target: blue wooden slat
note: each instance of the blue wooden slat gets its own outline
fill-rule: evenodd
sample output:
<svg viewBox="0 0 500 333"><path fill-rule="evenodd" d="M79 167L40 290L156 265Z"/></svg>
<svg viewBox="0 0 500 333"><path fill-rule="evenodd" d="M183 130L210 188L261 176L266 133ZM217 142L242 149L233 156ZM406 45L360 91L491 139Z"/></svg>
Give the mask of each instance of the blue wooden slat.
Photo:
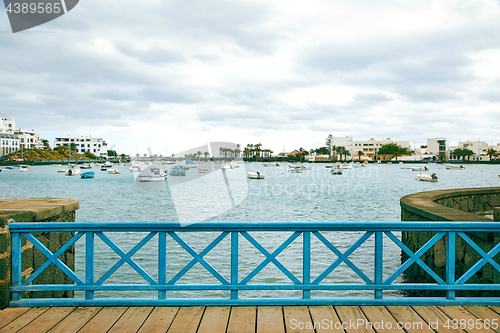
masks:
<svg viewBox="0 0 500 333"><path fill-rule="evenodd" d="M318 284L329 274L334 270L343 262L344 262L361 278L368 284L373 284L373 282L357 267L347 258L351 254L371 236L374 232L367 232L361 237L343 253L341 252L326 239L321 233L317 232L312 233L324 244L338 256L337 260L335 261L316 278L311 284Z"/></svg>
<svg viewBox="0 0 500 333"><path fill-rule="evenodd" d="M465 234L461 232L459 232L460 237L466 241L482 258L474 265L463 275L456 282L456 284L463 284L469 280L475 273L487 263L489 263L500 273L500 264L496 263L493 257L500 252L500 243L498 244L492 249L487 253L486 253L473 241Z"/></svg>
<svg viewBox="0 0 500 333"><path fill-rule="evenodd" d="M85 284L89 286L93 286L95 281L95 266L94 268L95 263L95 259L94 246L95 241L94 232L87 232L86 235L86 280ZM90 300L94 299L94 290L87 290L85 293L85 299Z"/></svg>
<svg viewBox="0 0 500 333"><path fill-rule="evenodd" d="M279 223L196 223L181 226L179 223L138 223L134 222L120 223L66 223L62 225L59 223L36 222L34 223L12 223L8 225L11 232L70 231L76 232L80 231L84 232L89 231L100 232L113 231L111 232L132 231L142 232L163 231L183 231L187 232L194 231L301 231L379 231L428 231L445 232L449 231L462 232L479 231L494 232L500 232L500 223L472 222L434 222L430 223L412 222L397 223L391 222L301 222Z"/></svg>
<svg viewBox="0 0 500 333"><path fill-rule="evenodd" d="M383 283L383 232L377 231L375 234L375 255L374 278L375 284L379 285ZM375 299L383 299L383 291L377 290L375 293Z"/></svg>
<svg viewBox="0 0 500 333"><path fill-rule="evenodd" d="M408 254L410 258L394 272L384 281L384 284L390 284L415 262L420 266L437 282L442 285L447 284L419 258L447 233L444 232L438 233L435 235L415 253L414 253L405 245L390 232L385 232L388 237L404 251Z"/></svg>
<svg viewBox="0 0 500 333"><path fill-rule="evenodd" d="M245 232L240 233L267 258L258 266L244 279L239 284L246 284L268 264L271 262L293 282L296 284L301 284L301 282L285 267L276 259L277 254L278 255L300 235L300 232L295 232L282 244L271 254L259 243L251 236Z"/></svg>
<svg viewBox="0 0 500 333"><path fill-rule="evenodd" d="M32 243L34 247L35 247L53 263L62 270L64 274L71 278L75 283L80 284L84 284L80 277L75 274L67 265L57 258L55 258L53 253L49 250L40 242L35 237L30 234L26 233L21 233L25 238Z"/></svg>
<svg viewBox="0 0 500 333"><path fill-rule="evenodd" d="M22 254L21 238L19 233L12 233L12 260L12 273L11 282L12 286L17 286L21 285L22 271L22 266L21 262ZM23 293L15 291L16 292L12 292L12 300L17 301L21 299Z"/></svg>
<svg viewBox="0 0 500 333"><path fill-rule="evenodd" d="M114 272L126 262L142 277L150 284L154 285L158 283L145 271L131 258L134 254L153 238L156 234L156 232L152 232L142 239L140 243L133 247L127 254L120 248L108 237L102 233L96 232L95 234L107 245L117 253L121 258L115 265L98 280L95 284L99 285L106 281Z"/></svg>
<svg viewBox="0 0 500 333"><path fill-rule="evenodd" d="M159 278L158 285L166 285L167 273L167 255L166 236L166 232L159 232L158 253L159 262L158 263L158 274ZM158 291L158 299L162 300L166 299L166 291Z"/></svg>
<svg viewBox="0 0 500 333"><path fill-rule="evenodd" d="M310 280L311 260L311 256L310 237L310 233L310 231L303 232L303 285L308 286L310 285ZM310 299L310 290L304 290L303 293L303 299Z"/></svg>
<svg viewBox="0 0 500 333"><path fill-rule="evenodd" d="M228 232L223 232L202 251L199 255L186 243L176 234L172 232L169 232L169 235L191 255L194 259L187 265L173 278L167 284L173 284L179 280L184 274L198 262L202 265L216 278L223 284L230 284L222 275L203 259L203 255L204 256L225 238L228 234Z"/></svg>
<svg viewBox="0 0 500 333"><path fill-rule="evenodd" d="M446 283L449 285L455 285L455 232L448 232L446 242L447 240L446 247ZM447 291L447 300L451 300L455 299L455 291Z"/></svg>
<svg viewBox="0 0 500 333"><path fill-rule="evenodd" d="M238 246L239 246L238 241L238 232L231 232L231 285L235 286L238 285L238 266L239 261ZM231 299L238 299L238 290L232 289L231 292Z"/></svg>
<svg viewBox="0 0 500 333"><path fill-rule="evenodd" d="M72 245L84 235L84 233L80 232L75 235L67 242L54 254L46 261L22 283L25 285L27 285L33 282L33 280L37 277L52 263Z"/></svg>

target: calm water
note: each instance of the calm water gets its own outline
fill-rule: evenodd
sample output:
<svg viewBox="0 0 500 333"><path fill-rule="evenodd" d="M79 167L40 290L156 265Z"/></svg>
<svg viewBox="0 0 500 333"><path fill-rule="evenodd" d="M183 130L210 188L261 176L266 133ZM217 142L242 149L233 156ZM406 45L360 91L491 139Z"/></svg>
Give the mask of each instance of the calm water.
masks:
<svg viewBox="0 0 500 333"><path fill-rule="evenodd" d="M347 170L340 176L331 175L323 165L312 165L312 170L306 170L299 174L289 173L287 163L277 168L266 168L261 164L247 164L227 172L224 179L220 171L206 175L198 174L196 169L189 170L186 178L169 177L167 182L156 184L137 183L128 168L120 165L121 175L112 175L95 168L96 178L88 180L65 176L52 166L30 167L28 172L0 172L0 195L1 199L43 197L72 198L80 200L80 208L77 212L77 222L175 222L188 223L205 221L218 222L261 222L382 221L393 222L400 221L399 198L410 193L438 189L497 186L500 182L498 165L467 165L465 170L446 170L444 165L427 165L430 173L435 172L440 179L436 184L414 180L418 172L400 168L399 164L375 165ZM311 270L312 278L316 277L338 257L313 237L311 242L313 262ZM265 257L240 236L240 279L250 273ZM226 278L230 279L228 251L230 241L227 237L204 258ZM193 258L173 240L168 238L168 278L169 280ZM301 280L302 258L300 237L277 257L297 278ZM132 258L153 277L157 278L157 236ZM119 260L118 256L96 237L96 279L100 277ZM373 277L373 254L370 250L373 242L372 237L349 257L369 277ZM126 263L104 283L110 284L123 283L147 283ZM292 282L271 263L252 279L250 283ZM326 278L324 282L349 283L362 281L344 262ZM219 283L198 263L177 283ZM252 233L254 237L270 252L277 248L291 233ZM127 253L146 234L110 233L109 237ZM389 241L385 241L385 277L399 266L400 250ZM359 233L338 234L326 232L326 236L342 253L360 237ZM198 252L202 251L218 234L197 235L181 232L181 237ZM84 279L84 239L77 242L77 273ZM281 292L241 293L242 297L300 296L297 292ZM204 297L218 292L180 293L169 293L167 297ZM264 180L250 180L245 177L247 171L259 171L266 176ZM344 292L312 292L313 295L343 294ZM140 292L132 295L154 297L155 293ZM220 292L221 296L227 297L228 293ZM345 292L349 296L358 292Z"/></svg>

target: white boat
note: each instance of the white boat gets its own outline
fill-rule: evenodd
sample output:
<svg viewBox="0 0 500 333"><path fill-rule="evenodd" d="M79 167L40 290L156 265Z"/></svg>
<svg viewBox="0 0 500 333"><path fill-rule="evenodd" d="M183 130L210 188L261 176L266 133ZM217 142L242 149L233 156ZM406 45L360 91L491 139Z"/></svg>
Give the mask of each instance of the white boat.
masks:
<svg viewBox="0 0 500 333"><path fill-rule="evenodd" d="M29 170L26 168L21 168L23 167L19 168L18 169L19 172L25 172Z"/></svg>
<svg viewBox="0 0 500 333"><path fill-rule="evenodd" d="M406 167L402 166L401 169L412 169L412 167Z"/></svg>
<svg viewBox="0 0 500 333"><path fill-rule="evenodd" d="M423 167L411 167L411 170L414 171L428 171L429 169L425 166Z"/></svg>
<svg viewBox="0 0 500 333"><path fill-rule="evenodd" d="M263 163L264 167L278 167L279 165L278 163L274 162L270 163L272 162L266 162L268 163Z"/></svg>
<svg viewBox="0 0 500 333"><path fill-rule="evenodd" d="M234 168L233 166L232 168L230 164L226 164L222 166L221 169L223 171L227 171L231 169L235 169Z"/></svg>
<svg viewBox="0 0 500 333"><path fill-rule="evenodd" d="M198 168L198 173L207 173L208 171L208 169L204 168Z"/></svg>
<svg viewBox="0 0 500 333"><path fill-rule="evenodd" d="M311 167L307 167L303 165L289 165L289 168L297 168L303 170L311 170Z"/></svg>
<svg viewBox="0 0 500 333"><path fill-rule="evenodd" d="M330 172L331 174L336 175L342 175L342 171L338 168L332 168L332 170Z"/></svg>
<svg viewBox="0 0 500 333"><path fill-rule="evenodd" d="M160 169L158 168L150 168L148 174L145 170L144 174L141 173L137 178L140 182L151 182L164 181L166 178L168 174Z"/></svg>
<svg viewBox="0 0 500 333"><path fill-rule="evenodd" d="M343 163L338 163L340 164L336 164L332 167L336 168L345 169L351 169L354 167L350 164L347 165Z"/></svg>
<svg viewBox="0 0 500 333"><path fill-rule="evenodd" d="M84 164L80 166L80 169L90 169L93 167L89 164Z"/></svg>
<svg viewBox="0 0 500 333"><path fill-rule="evenodd" d="M106 171L110 174L120 174L120 170L116 169L118 168L112 168L114 169L109 169Z"/></svg>
<svg viewBox="0 0 500 333"><path fill-rule="evenodd" d="M80 174L80 169L72 168L65 170L65 175L68 176L76 176Z"/></svg>
<svg viewBox="0 0 500 333"><path fill-rule="evenodd" d="M437 182L438 180L438 178L435 173L430 174L432 175L420 173L417 176L416 180L423 181L433 182Z"/></svg>
<svg viewBox="0 0 500 333"><path fill-rule="evenodd" d="M296 168L291 168L290 167L289 172L294 173L302 173L302 169L299 167L294 167Z"/></svg>
<svg viewBox="0 0 500 333"><path fill-rule="evenodd" d="M134 164L128 169L132 172L141 172L142 170L142 166L139 164Z"/></svg>
<svg viewBox="0 0 500 333"><path fill-rule="evenodd" d="M456 166L458 165L446 165L446 169L451 170L460 170L465 169L462 165Z"/></svg>
<svg viewBox="0 0 500 333"><path fill-rule="evenodd" d="M264 179L265 175L260 173L260 172L256 171L258 172L248 172L247 177L250 179Z"/></svg>

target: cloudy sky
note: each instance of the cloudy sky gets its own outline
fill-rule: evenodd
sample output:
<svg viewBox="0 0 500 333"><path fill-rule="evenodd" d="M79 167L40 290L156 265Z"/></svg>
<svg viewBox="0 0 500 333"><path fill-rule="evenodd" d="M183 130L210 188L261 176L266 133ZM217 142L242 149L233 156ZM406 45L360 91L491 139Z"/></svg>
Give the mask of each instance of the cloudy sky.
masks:
<svg viewBox="0 0 500 333"><path fill-rule="evenodd" d="M341 0L337 1L227 0L143 0L82 0L72 11L53 21L26 31L12 34L5 9L0 14L0 117L15 118L17 127L35 130L50 140L65 134L100 136L121 153L146 153L149 146L156 153L169 155L211 141L228 141L242 144L257 143L276 151L321 147L329 133L338 136L352 135L354 139L387 138L425 145L427 137L445 137L451 142L481 140L492 144L500 141L500 0L433 0L405 1Z"/></svg>

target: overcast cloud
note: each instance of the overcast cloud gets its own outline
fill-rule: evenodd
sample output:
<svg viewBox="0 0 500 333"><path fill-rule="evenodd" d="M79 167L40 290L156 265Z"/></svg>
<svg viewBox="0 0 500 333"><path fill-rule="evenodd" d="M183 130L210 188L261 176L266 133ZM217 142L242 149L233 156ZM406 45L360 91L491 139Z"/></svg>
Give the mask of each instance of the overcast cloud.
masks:
<svg viewBox="0 0 500 333"><path fill-rule="evenodd" d="M132 154L146 152L150 146L156 154L170 154L212 141L229 141L244 145L258 142L275 151L321 147L329 133L338 136L352 135L354 139L391 138L424 145L427 138L445 137L451 142L480 139L489 143L500 141L500 0L389 1L254 1L82 0L71 12L44 25L16 34L11 33L5 9L0 14L0 97L2 101L0 116L14 118L18 127L35 130L51 141L58 136L67 134L100 136L119 151Z"/></svg>

